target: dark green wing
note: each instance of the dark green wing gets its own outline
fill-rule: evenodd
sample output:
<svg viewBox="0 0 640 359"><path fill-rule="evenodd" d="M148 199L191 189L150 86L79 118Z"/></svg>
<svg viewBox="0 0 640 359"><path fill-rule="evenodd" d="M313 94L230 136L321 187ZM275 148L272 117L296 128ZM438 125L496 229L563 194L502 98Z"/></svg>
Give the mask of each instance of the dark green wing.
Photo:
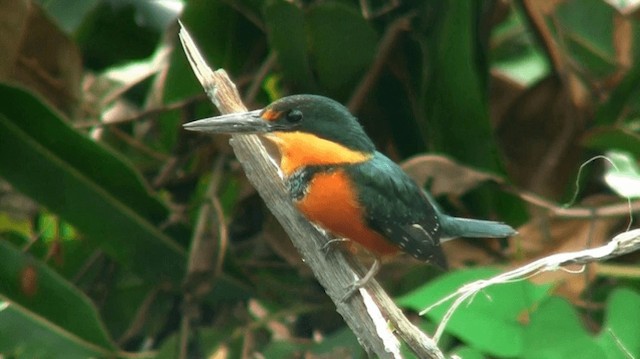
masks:
<svg viewBox="0 0 640 359"><path fill-rule="evenodd" d="M440 246L440 228L438 216L435 210L418 187L398 165L380 153L376 152L371 160L361 163L349 166L346 172L352 177L357 185L359 200L364 204L367 224L401 249L420 260L431 262L443 268L446 268L446 261Z"/></svg>

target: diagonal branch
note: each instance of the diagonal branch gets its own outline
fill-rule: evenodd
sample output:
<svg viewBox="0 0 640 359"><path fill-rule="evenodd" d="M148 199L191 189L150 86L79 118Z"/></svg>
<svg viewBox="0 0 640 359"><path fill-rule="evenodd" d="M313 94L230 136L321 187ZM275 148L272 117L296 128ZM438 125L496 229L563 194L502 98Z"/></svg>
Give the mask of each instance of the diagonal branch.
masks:
<svg viewBox="0 0 640 359"><path fill-rule="evenodd" d="M365 288L361 288L347 301L341 301L347 289L358 277L356 270L362 274L364 268L337 250L328 255L324 254L323 247L327 239L299 214L291 202L277 170L258 137L254 135L233 135L231 141L234 151L247 176L274 215L278 219L305 261L335 304L337 309L369 355L381 358L400 358L400 343L395 334L404 340L419 358L444 358L443 354L431 339L410 323L375 280L371 280ZM222 113L246 111L234 84L230 80L224 70L212 71L201 56L186 30L181 26L180 37L186 54L194 72L211 100Z"/></svg>

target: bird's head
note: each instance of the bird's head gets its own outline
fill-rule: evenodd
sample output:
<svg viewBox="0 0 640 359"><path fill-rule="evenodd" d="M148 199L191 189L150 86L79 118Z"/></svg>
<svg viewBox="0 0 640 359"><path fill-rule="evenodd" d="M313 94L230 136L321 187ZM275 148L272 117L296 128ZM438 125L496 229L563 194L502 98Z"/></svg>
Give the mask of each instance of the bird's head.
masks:
<svg viewBox="0 0 640 359"><path fill-rule="evenodd" d="M212 133L245 134L261 134L275 142L290 141L294 138L299 142L317 139L331 142L344 147L349 150L361 153L372 153L375 149L374 145L354 116L341 104L331 99L322 96L312 95L293 95L277 100L261 110L239 113L235 113L195 121L185 124L184 129Z"/></svg>

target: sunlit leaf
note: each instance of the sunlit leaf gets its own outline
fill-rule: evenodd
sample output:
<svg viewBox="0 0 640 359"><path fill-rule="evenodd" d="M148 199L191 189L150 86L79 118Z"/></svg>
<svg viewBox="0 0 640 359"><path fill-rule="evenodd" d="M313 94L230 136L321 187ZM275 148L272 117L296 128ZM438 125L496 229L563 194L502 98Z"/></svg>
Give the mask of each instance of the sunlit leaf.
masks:
<svg viewBox="0 0 640 359"><path fill-rule="evenodd" d="M640 197L640 167L635 159L627 153L616 151L610 151L605 154L609 160L613 162L613 164L607 163L607 170L604 176L605 181L609 186L613 190L621 196L628 198L636 198Z"/></svg>

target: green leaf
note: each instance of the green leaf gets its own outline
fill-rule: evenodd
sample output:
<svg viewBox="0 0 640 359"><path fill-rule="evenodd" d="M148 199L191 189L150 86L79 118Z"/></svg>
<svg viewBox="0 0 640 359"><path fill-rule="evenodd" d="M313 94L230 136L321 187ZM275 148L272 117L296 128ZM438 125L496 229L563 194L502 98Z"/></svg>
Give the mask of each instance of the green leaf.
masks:
<svg viewBox="0 0 640 359"><path fill-rule="evenodd" d="M321 341L310 346L309 345L309 350L318 356L338 357L361 358L366 358L365 354L357 339L353 333L347 326L328 335Z"/></svg>
<svg viewBox="0 0 640 359"><path fill-rule="evenodd" d="M67 353L58 349L69 345L71 352L96 352L110 352L116 349L108 335L93 305L87 297L45 264L24 254L19 250L5 241L0 242L0 306L4 305L4 310L0 310L0 352L10 352L20 349L27 350L32 347L43 349L51 346L49 353ZM39 340L43 341L44 346L40 347ZM54 339L60 339L59 346Z"/></svg>
<svg viewBox="0 0 640 359"><path fill-rule="evenodd" d="M524 330L520 317L525 314L540 301L548 296L549 286L536 286L526 281L494 285L477 294L470 303L466 303L457 308L446 328L447 332L458 337L469 345L491 355L500 356L515 356L522 355L523 351ZM416 310L421 310L436 302L464 285L477 280L486 279L499 273L496 269L480 268L453 272L423 286L399 299L398 304ZM452 302L448 301L432 310L426 314L429 318L437 322L441 321Z"/></svg>
<svg viewBox="0 0 640 359"><path fill-rule="evenodd" d="M552 297L540 304L539 308L531 315L529 324L524 331L525 337L523 358L530 359L559 359L568 358L597 359L606 358L605 352L598 346L593 337L588 334L582 325L574 309L566 300L556 297Z"/></svg>
<svg viewBox="0 0 640 359"><path fill-rule="evenodd" d="M614 25L615 11L603 1L597 0L583 0L578 2L564 2L558 6L555 13L556 19L550 24L561 24L561 28L556 29L559 43L563 45L573 60L582 65L584 71L596 76L606 76L616 70L616 52L614 48Z"/></svg>
<svg viewBox="0 0 640 359"><path fill-rule="evenodd" d="M59 0L55 1L39 0L40 5L47 13L51 17L57 22L58 26L62 28L65 32L70 33L74 32L81 23L84 17L101 2L98 0L87 0L80 2L76 0Z"/></svg>
<svg viewBox="0 0 640 359"><path fill-rule="evenodd" d="M185 250L154 226L165 218L167 211L145 188L140 176L128 164L106 149L67 126L58 115L24 90L0 84L0 174L17 189L45 206L80 230L93 245L102 249L121 263L129 265L137 274L156 279L172 279L176 282L181 281L184 268Z"/></svg>
<svg viewBox="0 0 640 359"><path fill-rule="evenodd" d="M492 29L491 39L492 43L491 49L492 65L510 78L527 86L531 86L546 76L549 72L549 65L543 51L533 42L533 34L527 30L523 17L518 9L514 9L507 18Z"/></svg>
<svg viewBox="0 0 640 359"><path fill-rule="evenodd" d="M181 20L193 38L208 64L214 69L224 68L232 77L242 69L250 66L249 61L256 58L255 48L267 48L260 44L266 42L263 33L245 15L252 16L257 14L250 14L250 9L243 6L242 14L235 8L223 1L188 1L181 15ZM164 103L170 103L176 101L182 101L189 97L202 96L203 90L193 73L176 35L175 44L175 49L172 53L166 79L164 85ZM185 120L182 113L174 112L164 113L158 122L161 133L161 143L155 146L163 149L168 152L174 151L178 135L183 130L180 124ZM190 119L194 119L211 116L214 106L207 101L198 104L189 114Z"/></svg>
<svg viewBox="0 0 640 359"><path fill-rule="evenodd" d="M348 87L356 82L373 60L377 44L377 34L356 9L339 3L331 2L322 2L315 6L311 7L306 15L306 22L312 57L315 62L319 83L331 92L343 94L347 93Z"/></svg>
<svg viewBox="0 0 640 359"><path fill-rule="evenodd" d="M621 196L627 198L640 198L640 168L633 156L627 153L619 151L608 151L606 155L609 160L613 162L613 165L608 164L606 172L604 176L605 181L609 187Z"/></svg>
<svg viewBox="0 0 640 359"><path fill-rule="evenodd" d="M87 342L59 328L55 325L12 302L0 294L0 351L10 357L25 358L52 358L63 353L65 358L71 359L76 358L81 359L88 358L115 357L113 352Z"/></svg>
<svg viewBox="0 0 640 359"><path fill-rule="evenodd" d="M484 56L474 42L479 35L474 25L477 14L477 2L467 1L446 1L434 35L429 44L431 59L429 81L425 94L428 134L435 150L447 153L468 164L496 172L500 170L496 155L497 147L493 138L489 118L489 109L485 92L487 69L482 61Z"/></svg>
<svg viewBox="0 0 640 359"><path fill-rule="evenodd" d="M470 359L484 359L485 357L482 352L478 350L471 347L465 347L467 346L463 347L454 349L451 354L454 355L458 356L459 358Z"/></svg>
<svg viewBox="0 0 640 359"><path fill-rule="evenodd" d="M637 92L640 87L640 64L635 63L634 67L630 70L620 82L610 93L606 101L597 108L594 117L594 123L598 125L603 125L616 123L618 119L625 115L625 111L627 107L635 102L637 107ZM634 39L640 38L640 33L636 27ZM637 146L635 151L638 151Z"/></svg>
<svg viewBox="0 0 640 359"><path fill-rule="evenodd" d="M425 84L422 89L421 101L425 116L418 117L423 136L428 142L432 151L445 153L466 164L496 173L503 173L504 169L497 154L499 153L490 120L487 89L488 81L487 51L482 45L485 41L477 23L481 20L481 1L446 1L444 2L426 2L432 11L440 12L439 16L433 18L433 30L426 35L425 52L428 57L426 71ZM472 210L480 217L488 217L496 214L512 223L521 222L526 215L520 200L486 186L465 196L466 202L472 204Z"/></svg>
<svg viewBox="0 0 640 359"><path fill-rule="evenodd" d="M266 7L265 14L265 19L268 32L269 42L272 49L276 52L278 61L285 78L297 92L312 93L316 92L316 86L309 63L304 23L304 16L302 10L290 2L282 1L277 1Z"/></svg>
<svg viewBox="0 0 640 359"><path fill-rule="evenodd" d="M602 151L617 150L628 152L634 155L635 157L640 158L640 134L628 130L620 127L600 126L588 130L581 142L586 146L590 148Z"/></svg>
<svg viewBox="0 0 640 359"><path fill-rule="evenodd" d="M140 59L148 57L152 54L159 42L161 31L150 26L138 12L135 4L122 2L121 6L114 6L106 2L99 2L84 18L81 25L77 29L77 43L81 47L85 66L97 70L101 70L107 67L129 60Z"/></svg>
<svg viewBox="0 0 640 359"><path fill-rule="evenodd" d="M636 358L640 357L640 323L640 293L626 288L622 288L614 291L608 298L604 323L601 332L598 337L598 342L609 359L625 359L630 357L624 351L626 350L631 356Z"/></svg>
<svg viewBox="0 0 640 359"><path fill-rule="evenodd" d="M9 214L0 211L0 233L7 232L13 232L25 237L29 238L33 236L33 232L31 226L31 224L29 220L25 218L14 218Z"/></svg>

